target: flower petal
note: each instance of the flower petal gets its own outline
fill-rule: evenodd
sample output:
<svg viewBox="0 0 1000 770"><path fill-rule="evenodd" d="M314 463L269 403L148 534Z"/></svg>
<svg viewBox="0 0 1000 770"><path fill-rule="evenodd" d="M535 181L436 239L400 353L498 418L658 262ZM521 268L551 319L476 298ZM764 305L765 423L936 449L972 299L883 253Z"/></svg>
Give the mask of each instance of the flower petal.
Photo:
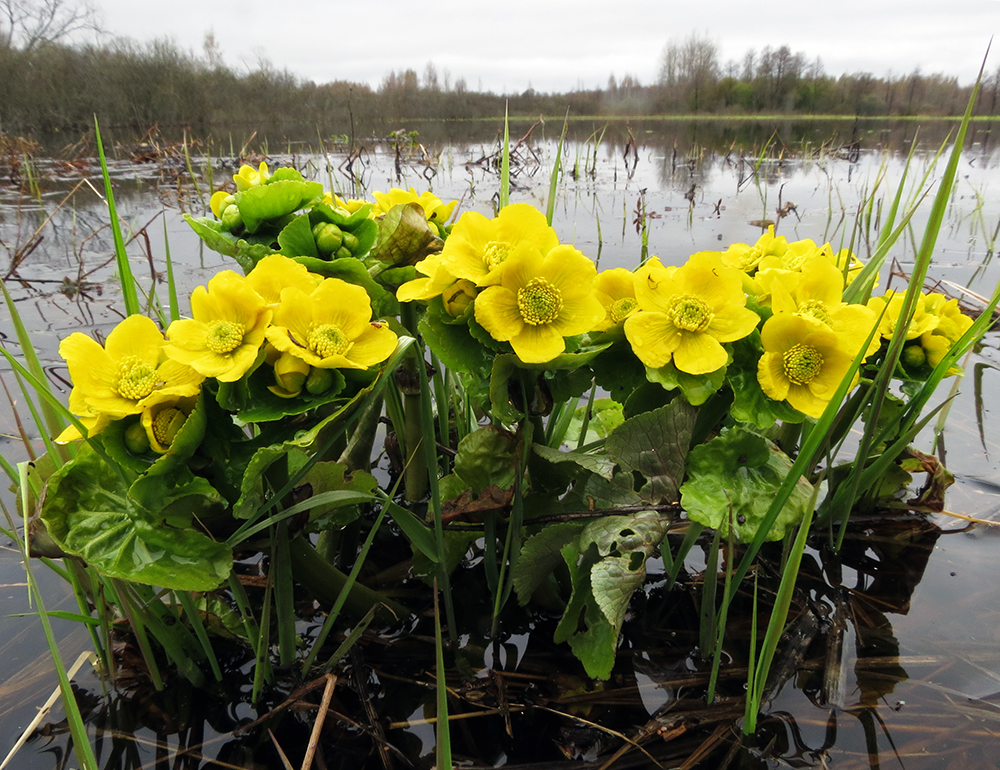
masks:
<svg viewBox="0 0 1000 770"><path fill-rule="evenodd" d="M476 321L485 328L493 338L499 341L508 341L522 332L525 325L518 307L516 294L508 288L501 286L493 286L487 288L476 297L474 307Z"/></svg>

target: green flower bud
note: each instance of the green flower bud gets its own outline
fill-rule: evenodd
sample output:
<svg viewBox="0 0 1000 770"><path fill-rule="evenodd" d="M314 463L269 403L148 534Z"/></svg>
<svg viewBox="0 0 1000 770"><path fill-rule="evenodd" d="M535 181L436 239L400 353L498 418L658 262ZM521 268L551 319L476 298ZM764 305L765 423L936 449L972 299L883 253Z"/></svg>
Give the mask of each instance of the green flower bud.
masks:
<svg viewBox="0 0 1000 770"><path fill-rule="evenodd" d="M340 229L335 224L329 223L325 223L314 228L313 232L318 250L326 254L331 254L337 251L341 246L344 235Z"/></svg>
<svg viewBox="0 0 1000 770"><path fill-rule="evenodd" d="M332 385L334 380L334 376L332 370L321 368L313 368L306 379L305 386L307 391L313 395L320 395L329 390Z"/></svg>
<svg viewBox="0 0 1000 770"><path fill-rule="evenodd" d="M135 454L144 454L148 452L150 448L150 443L143 425L137 421L128 427L124 434L124 442L129 451Z"/></svg>
<svg viewBox="0 0 1000 770"><path fill-rule="evenodd" d="M333 255L333 258L339 259L348 258L352 257L353 255L351 251L342 245Z"/></svg>
<svg viewBox="0 0 1000 770"><path fill-rule="evenodd" d="M918 368L924 366L927 361L926 353L921 345L918 344L914 345L909 345L905 346L901 354L901 359L904 365L909 368Z"/></svg>
<svg viewBox="0 0 1000 770"><path fill-rule="evenodd" d="M342 246L350 251L352 255L357 253L360 249L360 243L357 237L352 232L345 231L343 234Z"/></svg>
<svg viewBox="0 0 1000 770"><path fill-rule="evenodd" d="M222 211L221 222L223 228L231 232L237 232L243 229L243 221L241 213L236 205L230 205Z"/></svg>

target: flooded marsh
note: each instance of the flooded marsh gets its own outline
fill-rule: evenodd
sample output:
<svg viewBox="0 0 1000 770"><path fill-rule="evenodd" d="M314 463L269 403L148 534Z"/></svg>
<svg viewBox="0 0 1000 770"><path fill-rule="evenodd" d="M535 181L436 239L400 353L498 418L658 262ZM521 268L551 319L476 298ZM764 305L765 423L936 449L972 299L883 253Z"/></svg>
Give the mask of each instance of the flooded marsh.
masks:
<svg viewBox="0 0 1000 770"><path fill-rule="evenodd" d="M839 553L817 532L806 547L786 634L774 661L756 736L740 739L747 673L761 629L753 627L754 612L774 605L788 551L770 543L729 609L717 683L701 650L702 595L727 575L726 550L713 554L707 533L695 541L672 581L670 560L654 553L626 614L612 674L605 682L588 676L566 645L553 642L560 616L549 607L505 612L493 634L491 588L477 567L484 555L474 539L453 577L458 642L447 653L451 747L457 767L703 767L982 768L998 766L994 749L1000 728L1000 604L996 560L1000 503L996 403L1000 346L993 331L967 361L957 394L942 385L937 402L953 398L918 434L912 445L939 458L956 477L939 512L900 496L897 509L855 513ZM755 242L769 222L780 236L850 249L865 262L876 248L905 168L902 201L927 199L901 232L879 286L905 289L944 161L935 157L951 125L803 125L654 124L573 126L562 148L552 224L561 237L605 268L635 269L649 256L679 266L692 254ZM378 540L363 582L417 611L403 623L371 626L326 677L303 680L297 667L275 667L275 682L254 702L254 654L233 640L218 644L222 680L199 690L175 674L159 692L150 683L142 657L124 633L114 644L118 679L112 688L85 663L73 681L100 767L278 767L277 745L299 764L320 710L326 715L315 767L431 767L435 761L434 609L413 569L414 554L396 529ZM500 199L497 125L469 125L466 138L454 138L460 127L421 125L353 148L333 141L257 140L240 159L227 142L185 147L164 140L120 141L109 163L117 208L144 309L168 307L167 255L182 298L236 262L206 248L183 217L207 215L210 193L237 172L242 160L295 169L349 198L409 186L492 218ZM99 165L91 155L60 159L27 156L0 184L0 271L52 385L67 397L71 381L58 344L73 331L104 338L124 315ZM926 282L976 315L1000 279L994 252L1000 228L1000 157L992 124L973 124ZM28 602L23 567L12 539L0 539L0 644L5 662L0 677L0 759L12 746L57 684L36 613ZM561 124L511 125L510 201L546 209ZM74 761L63 712L58 702L16 754L11 767L62 767ZM12 369L0 367L12 406L0 415L0 452L11 465L45 450L34 421L23 409ZM76 613L79 607L59 575L37 562L32 565L51 612ZM328 605L296 593L296 628L304 648L319 635ZM57 615L52 618L67 666L92 645L84 625ZM252 601L263 600L270 557L238 559L235 569ZM399 474L390 451L376 454L373 473L384 486ZM6 307L0 313L0 340L16 355L17 331ZM676 554L691 524L678 516L666 540ZM329 658L355 626L342 621L322 651ZM16 518L15 497L5 491L3 505Z"/></svg>

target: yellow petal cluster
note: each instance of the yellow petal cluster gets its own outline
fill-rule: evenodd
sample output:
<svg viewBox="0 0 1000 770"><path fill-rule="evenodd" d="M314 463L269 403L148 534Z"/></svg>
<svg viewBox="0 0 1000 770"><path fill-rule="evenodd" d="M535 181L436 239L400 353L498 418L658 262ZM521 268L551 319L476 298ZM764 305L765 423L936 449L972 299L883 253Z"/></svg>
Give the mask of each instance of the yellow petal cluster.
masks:
<svg viewBox="0 0 1000 770"><path fill-rule="evenodd" d="M232 177L239 192L263 185L271 177L267 164L262 161L257 169L245 164L241 166L238 173Z"/></svg>
<svg viewBox="0 0 1000 770"><path fill-rule="evenodd" d="M386 193L378 191L372 192L377 204L372 209L372 216L385 215L393 206L414 202L418 203L423 209L426 218L440 234L440 227L447 223L459 201L453 201L447 204L428 190L418 194L412 186L408 191L400 188L392 188Z"/></svg>
<svg viewBox="0 0 1000 770"><path fill-rule="evenodd" d="M765 395L776 401L787 401L795 409L813 418L820 417L853 362L854 357L840 336L824 323L802 314L794 313L783 313L772 316L761 329L761 341L765 351L758 362L758 380Z"/></svg>
<svg viewBox="0 0 1000 770"><path fill-rule="evenodd" d="M140 315L132 315L120 322L108 336L104 346L83 333L75 332L61 342L59 352L66 361L74 387L70 397L70 409L79 416L91 435L103 429L110 421L142 413L148 406L175 398L197 395L204 376L183 363L167 358L164 353L164 337L151 319ZM70 429L58 437L61 442L80 437L79 431Z"/></svg>
<svg viewBox="0 0 1000 770"><path fill-rule="evenodd" d="M163 350L171 359L189 365L205 377L213 377L222 382L232 382L240 379L254 365L272 314L267 302L254 289L247 279L231 271L222 271L209 280L208 289L198 286L191 295L192 318L173 321L167 331L169 342Z"/></svg>
<svg viewBox="0 0 1000 770"><path fill-rule="evenodd" d="M605 317L605 310L592 291L597 269L592 261L576 249L567 245L557 246L544 253L529 240L516 244L499 274L499 282L484 289L475 300L475 318L496 340L510 343L516 355L523 363L538 364L550 361L565 351L565 338L590 331Z"/></svg>
<svg viewBox="0 0 1000 770"><path fill-rule="evenodd" d="M637 357L648 367L659 368L671 362L681 371L698 375L715 371L728 363L728 353L722 344L740 339L750 334L759 322L757 314L746 308L746 298L743 292L741 271L724 264L718 252L701 252L692 255L686 264L673 270L665 268L655 257L636 272L635 293L639 311L625 320L624 331Z"/></svg>
<svg viewBox="0 0 1000 770"><path fill-rule="evenodd" d="M386 325L371 320L372 312L370 299L364 288L335 278L325 278L310 294L296 287L282 289L280 305L275 309L272 326L266 332L267 339L279 353L288 354L315 368L366 369L387 359L396 347L397 337Z"/></svg>

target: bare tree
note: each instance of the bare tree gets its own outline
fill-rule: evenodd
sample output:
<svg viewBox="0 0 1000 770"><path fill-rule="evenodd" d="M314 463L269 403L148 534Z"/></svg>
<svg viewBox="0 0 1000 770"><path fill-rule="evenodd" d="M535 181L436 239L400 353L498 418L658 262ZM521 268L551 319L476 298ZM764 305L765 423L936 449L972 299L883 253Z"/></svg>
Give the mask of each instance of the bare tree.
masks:
<svg viewBox="0 0 1000 770"><path fill-rule="evenodd" d="M89 0L0 0L0 48L15 49L30 51L48 43L61 42L78 32L95 32L100 30L98 10Z"/></svg>

